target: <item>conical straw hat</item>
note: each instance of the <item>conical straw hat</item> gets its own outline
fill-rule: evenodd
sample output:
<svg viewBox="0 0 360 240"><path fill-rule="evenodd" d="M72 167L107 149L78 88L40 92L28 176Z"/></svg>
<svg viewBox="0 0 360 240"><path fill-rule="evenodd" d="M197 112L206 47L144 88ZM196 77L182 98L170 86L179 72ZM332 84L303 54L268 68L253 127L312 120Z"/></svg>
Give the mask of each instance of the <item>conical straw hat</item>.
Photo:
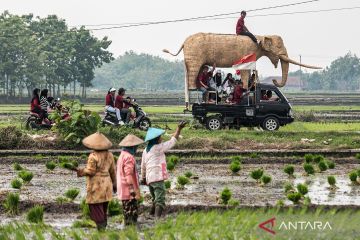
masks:
<svg viewBox="0 0 360 240"><path fill-rule="evenodd" d="M160 136L165 133L165 130L157 128L149 128L148 130L144 141L146 142L150 140L154 139Z"/></svg>
<svg viewBox="0 0 360 240"><path fill-rule="evenodd" d="M139 145L143 143L144 143L144 141L136 136L132 134L128 134L119 144L119 146L124 147L130 147Z"/></svg>
<svg viewBox="0 0 360 240"><path fill-rule="evenodd" d="M109 139L108 139L102 134L98 132L95 133L90 135L83 139L82 142L84 146L90 149L97 150L106 150L112 147L112 145L113 145Z"/></svg>

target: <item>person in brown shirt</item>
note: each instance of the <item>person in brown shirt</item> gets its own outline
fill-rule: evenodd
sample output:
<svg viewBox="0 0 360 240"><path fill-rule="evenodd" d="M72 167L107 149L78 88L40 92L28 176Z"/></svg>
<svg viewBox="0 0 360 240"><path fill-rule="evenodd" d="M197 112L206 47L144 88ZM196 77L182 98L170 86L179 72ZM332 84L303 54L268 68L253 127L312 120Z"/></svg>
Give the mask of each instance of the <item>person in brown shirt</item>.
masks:
<svg viewBox="0 0 360 240"><path fill-rule="evenodd" d="M112 143L102 134L97 132L83 139L83 145L88 148L94 150L90 154L85 168L76 168L77 176L80 177L86 176L87 180L87 188L86 202L89 206L90 212L90 217L96 224L98 229L101 230L105 229L107 225L107 211L108 203L112 198L113 191L116 192L116 180L114 158L112 153L107 150L112 147Z"/></svg>

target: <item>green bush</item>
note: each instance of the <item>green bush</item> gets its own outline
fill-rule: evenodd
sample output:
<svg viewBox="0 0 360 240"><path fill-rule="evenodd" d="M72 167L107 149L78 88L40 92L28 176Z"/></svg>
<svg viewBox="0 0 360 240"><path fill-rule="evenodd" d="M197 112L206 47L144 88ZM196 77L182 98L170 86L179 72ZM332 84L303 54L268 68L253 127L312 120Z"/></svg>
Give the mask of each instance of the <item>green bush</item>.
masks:
<svg viewBox="0 0 360 240"><path fill-rule="evenodd" d="M19 204L20 198L18 193L8 193L8 194L3 204L3 206L7 214L11 215L15 215L19 213Z"/></svg>
<svg viewBox="0 0 360 240"><path fill-rule="evenodd" d="M171 181L169 180L167 180L164 182L165 186L166 189L170 189L171 187Z"/></svg>
<svg viewBox="0 0 360 240"><path fill-rule="evenodd" d="M22 187L22 181L19 179L13 179L11 182L11 184L12 188L19 189Z"/></svg>
<svg viewBox="0 0 360 240"><path fill-rule="evenodd" d="M184 173L184 176L188 177L186 178L191 178L193 175L194 174L190 171L188 171Z"/></svg>
<svg viewBox="0 0 360 240"><path fill-rule="evenodd" d="M312 154L305 154L304 157L306 163L310 163L314 161L314 155Z"/></svg>
<svg viewBox="0 0 360 240"><path fill-rule="evenodd" d="M314 160L315 163L318 163L325 160L324 156L320 155L315 155L313 160Z"/></svg>
<svg viewBox="0 0 360 240"><path fill-rule="evenodd" d="M48 170L54 170L56 166L56 163L53 161L48 161L48 163L47 161L45 165Z"/></svg>
<svg viewBox="0 0 360 240"><path fill-rule="evenodd" d="M101 119L98 113L87 110L82 110L83 106L80 102L76 100L66 101L62 103L64 107L68 107L71 118L66 121L62 121L61 114L60 112L56 111L51 114L50 118L56 122L55 129L64 140L69 143L74 145L79 145L84 137L96 132L101 121Z"/></svg>
<svg viewBox="0 0 360 240"><path fill-rule="evenodd" d="M240 203L239 200L236 200L231 198L228 202L228 205L236 207L239 206Z"/></svg>
<svg viewBox="0 0 360 240"><path fill-rule="evenodd" d="M183 186L189 183L190 182L189 178L188 178L185 176L178 176L177 179L177 183L181 186Z"/></svg>
<svg viewBox="0 0 360 240"><path fill-rule="evenodd" d="M334 169L335 168L335 164L334 161L331 161L330 160L326 161L326 162L329 169Z"/></svg>
<svg viewBox="0 0 360 240"><path fill-rule="evenodd" d="M13 164L13 169L16 171L20 171L25 169L20 165L20 164L16 162L16 163Z"/></svg>
<svg viewBox="0 0 360 240"><path fill-rule="evenodd" d="M42 206L37 205L29 210L26 217L29 222L34 223L42 223L43 221L44 207Z"/></svg>
<svg viewBox="0 0 360 240"><path fill-rule="evenodd" d="M113 216L120 215L122 212L122 208L120 204L119 200L115 199L113 199L109 202L108 207L108 212L109 216Z"/></svg>
<svg viewBox="0 0 360 240"><path fill-rule="evenodd" d="M257 170L253 170L250 174L251 177L257 181L260 181L258 180L262 177L263 173L263 169L255 169Z"/></svg>
<svg viewBox="0 0 360 240"><path fill-rule="evenodd" d="M220 195L220 199L221 199L223 204L227 205L229 201L231 198L232 194L230 190L230 188L229 190L226 186L225 190L224 188Z"/></svg>
<svg viewBox="0 0 360 240"><path fill-rule="evenodd" d="M356 171L353 171L349 173L349 177L351 181L352 183L353 181L353 183L357 181L357 179L358 175Z"/></svg>
<svg viewBox="0 0 360 240"><path fill-rule="evenodd" d="M22 179L25 182L23 183L28 183L32 180L33 176L33 173L29 171L25 170L23 170L18 173L18 177Z"/></svg>
<svg viewBox="0 0 360 240"><path fill-rule="evenodd" d="M286 165L284 168L284 172L290 176L293 176L294 170L294 166L292 165Z"/></svg>
<svg viewBox="0 0 360 240"><path fill-rule="evenodd" d="M323 160L321 160L318 164L319 170L322 172L327 170L328 168L328 167L325 161Z"/></svg>
<svg viewBox="0 0 360 240"><path fill-rule="evenodd" d="M236 160L233 160L230 165L230 169L234 174L239 172L241 170L241 166L240 161Z"/></svg>
<svg viewBox="0 0 360 240"><path fill-rule="evenodd" d="M310 163L304 163L303 167L305 171L308 175L314 174L315 172L314 166Z"/></svg>
<svg viewBox="0 0 360 240"><path fill-rule="evenodd" d="M175 165L179 163L179 157L175 155L171 155L167 157L167 161L172 161Z"/></svg>
<svg viewBox="0 0 360 240"><path fill-rule="evenodd" d="M301 183L297 184L297 189L299 193L303 196L307 194L308 192L308 186L305 184L299 184Z"/></svg>
<svg viewBox="0 0 360 240"><path fill-rule="evenodd" d="M65 192L64 196L65 194L65 198L66 197L72 201L79 195L80 191L80 190L76 188L71 188L73 189L69 189Z"/></svg>
<svg viewBox="0 0 360 240"><path fill-rule="evenodd" d="M335 186L336 184L336 178L333 176L328 176L328 178L327 179L330 186Z"/></svg>
<svg viewBox="0 0 360 240"><path fill-rule="evenodd" d="M23 133L21 130L14 126L10 126L6 127L0 128L0 149L16 149L23 146L27 146L32 145L33 141L30 137Z"/></svg>
<svg viewBox="0 0 360 240"><path fill-rule="evenodd" d="M298 203L302 196L301 194L297 192L292 192L294 193L289 193L287 194L287 198L295 204Z"/></svg>
<svg viewBox="0 0 360 240"><path fill-rule="evenodd" d="M290 183L285 183L284 186L284 192L287 193L291 191L294 191L294 186Z"/></svg>
<svg viewBox="0 0 360 240"><path fill-rule="evenodd" d="M263 184L267 184L271 182L272 179L271 176L265 175L264 174L261 178L261 180Z"/></svg>
<svg viewBox="0 0 360 240"><path fill-rule="evenodd" d="M175 169L175 163L174 162L169 160L168 162L167 160L167 170L171 171Z"/></svg>

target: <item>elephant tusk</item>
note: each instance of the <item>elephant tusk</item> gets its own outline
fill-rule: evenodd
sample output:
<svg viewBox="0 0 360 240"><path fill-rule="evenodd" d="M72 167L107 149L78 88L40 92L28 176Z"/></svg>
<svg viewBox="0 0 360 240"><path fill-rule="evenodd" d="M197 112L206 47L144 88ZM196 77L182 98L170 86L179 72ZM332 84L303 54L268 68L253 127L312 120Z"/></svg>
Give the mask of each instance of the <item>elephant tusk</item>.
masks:
<svg viewBox="0 0 360 240"><path fill-rule="evenodd" d="M320 67L309 65L303 64L295 61L291 59L286 56L282 55L279 55L279 58L284 61L297 65L308 68L315 69L323 69Z"/></svg>

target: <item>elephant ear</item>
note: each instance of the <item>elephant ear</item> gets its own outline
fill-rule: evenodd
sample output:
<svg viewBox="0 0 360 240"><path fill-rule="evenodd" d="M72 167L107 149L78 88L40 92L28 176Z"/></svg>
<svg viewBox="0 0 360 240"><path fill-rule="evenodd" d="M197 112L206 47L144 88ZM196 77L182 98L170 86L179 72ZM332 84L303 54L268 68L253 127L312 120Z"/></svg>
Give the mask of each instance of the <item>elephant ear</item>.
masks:
<svg viewBox="0 0 360 240"><path fill-rule="evenodd" d="M262 48L266 51L270 51L270 50L272 43L272 39L269 37L267 37L265 36L262 41Z"/></svg>

